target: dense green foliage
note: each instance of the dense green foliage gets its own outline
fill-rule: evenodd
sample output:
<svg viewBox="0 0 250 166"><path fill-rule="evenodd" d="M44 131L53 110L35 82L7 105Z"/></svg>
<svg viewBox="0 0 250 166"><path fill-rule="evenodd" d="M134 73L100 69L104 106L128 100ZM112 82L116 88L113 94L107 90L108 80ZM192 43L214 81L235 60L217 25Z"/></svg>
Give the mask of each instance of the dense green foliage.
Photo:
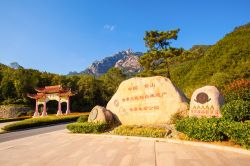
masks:
<svg viewBox="0 0 250 166"><path fill-rule="evenodd" d="M118 87L121 81L122 81L126 78L119 69L111 69L105 74L99 78L89 75L66 76L53 74L45 72L40 72L36 70L30 69L25 69L21 67L15 68L11 68L7 66L0 64L0 104L24 104L34 108L34 100L27 98L27 93L37 93L34 91L34 87L41 87L60 84L60 85L71 88L73 92L76 92L76 95L71 97L71 110L78 112L89 111L93 106L98 105L106 105L106 104L112 96ZM53 101L49 101L47 105L49 113L55 113L57 109L57 102ZM67 105L62 105L65 110Z"/></svg>
<svg viewBox="0 0 250 166"><path fill-rule="evenodd" d="M225 136L219 129L221 119L213 118L199 118L201 119L195 118L184 118L183 120L177 121L176 125L176 129L186 134L188 137L201 140L204 141L216 141L225 140L226 137Z"/></svg>
<svg viewBox="0 0 250 166"><path fill-rule="evenodd" d="M245 147L249 149L250 147L250 123L248 122L244 122L246 123L240 122L230 121L220 118L185 118L176 122L176 129L181 132L182 132L191 138L200 140L205 141L223 141L230 140Z"/></svg>
<svg viewBox="0 0 250 166"><path fill-rule="evenodd" d="M66 122L70 122L75 121L79 118L80 114L78 114L76 115L58 116L50 116L38 118L33 118L27 119L14 123L7 125L3 127L3 130L7 131L11 131L21 129L25 129L34 127L38 127L48 125L61 123Z"/></svg>
<svg viewBox="0 0 250 166"><path fill-rule="evenodd" d="M73 133L100 133L104 132L110 128L110 124L106 123L99 123L101 122L93 123L94 122L88 123L90 122L81 123L75 122L77 123L72 123L67 125L67 129L71 131Z"/></svg>
<svg viewBox="0 0 250 166"><path fill-rule="evenodd" d="M111 98L118 88L118 87L122 81L124 81L126 78L124 74L122 74L122 71L116 68L111 68L108 72L101 76L100 76L99 80L100 79L102 83L101 85L102 85L101 89L105 92L102 93L102 98L104 99L105 103L111 99Z"/></svg>
<svg viewBox="0 0 250 166"><path fill-rule="evenodd" d="M121 135L132 136L136 136L149 137L160 138L166 136L167 132L167 130L165 128L161 127L149 127L145 126L127 125L122 125L116 128L116 129L111 132L114 134Z"/></svg>
<svg viewBox="0 0 250 166"><path fill-rule="evenodd" d="M243 123L243 122L225 121L226 120L222 121L221 126L220 124L220 129L229 139L230 140L238 144L239 144L248 149L250 149L250 123L248 122Z"/></svg>
<svg viewBox="0 0 250 166"><path fill-rule="evenodd" d="M200 58L193 63L188 64L186 70L189 70L183 74L181 78L181 83L178 79L181 77L176 78L172 77L174 82L185 91L188 92L192 91L196 88L209 84L214 85L219 87L223 87L223 85L232 81L233 80L243 78L249 78L250 74L249 65L250 67L250 24L246 25L238 28L234 31L226 36L214 45L209 48L205 53L205 55Z"/></svg>
<svg viewBox="0 0 250 166"><path fill-rule="evenodd" d="M224 118L228 120L240 122L241 121L243 122L247 120L250 120L250 103L249 101L239 100L233 100L222 106L221 112Z"/></svg>
<svg viewBox="0 0 250 166"><path fill-rule="evenodd" d="M195 89L208 84L218 86L216 87L222 88L226 84L234 80L244 78L249 80L250 72L249 68L250 64L250 24L247 24L238 28L237 28L232 32L228 34L214 45L212 46L196 46L186 51L178 52L181 54L176 54L169 59L169 66L170 70L171 80L189 96L190 96ZM158 63L158 57L150 56L141 56L140 62L145 69L139 76L148 76L159 75L166 76L166 71L165 66ZM157 64L157 65L148 69L145 66L145 62L152 62L152 61L157 63L147 63L150 65L153 64ZM162 55L161 57L168 56L168 52L161 52L167 55Z"/></svg>
<svg viewBox="0 0 250 166"><path fill-rule="evenodd" d="M78 123L83 123L88 121L88 116L87 115L84 115L80 116L77 120Z"/></svg>
<svg viewBox="0 0 250 166"><path fill-rule="evenodd" d="M242 79L240 80L236 80L224 86L223 95L225 98L226 102L229 102L233 100L239 100L250 101L250 80Z"/></svg>

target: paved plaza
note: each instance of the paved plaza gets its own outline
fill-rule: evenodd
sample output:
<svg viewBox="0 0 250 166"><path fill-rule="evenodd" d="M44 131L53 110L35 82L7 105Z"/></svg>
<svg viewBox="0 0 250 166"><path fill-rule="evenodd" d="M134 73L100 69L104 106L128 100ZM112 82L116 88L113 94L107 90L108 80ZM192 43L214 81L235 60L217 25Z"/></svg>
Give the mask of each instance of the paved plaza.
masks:
<svg viewBox="0 0 250 166"><path fill-rule="evenodd" d="M152 166L190 165L194 166L198 165L207 166L223 165L230 166L240 166L249 165L250 161L250 156L246 154L241 154L239 153L194 146L148 140L144 140L121 138L98 137L94 136L77 134L69 134L67 130L65 129L52 132L13 140L0 143L0 165L3 166L72 166Z"/></svg>

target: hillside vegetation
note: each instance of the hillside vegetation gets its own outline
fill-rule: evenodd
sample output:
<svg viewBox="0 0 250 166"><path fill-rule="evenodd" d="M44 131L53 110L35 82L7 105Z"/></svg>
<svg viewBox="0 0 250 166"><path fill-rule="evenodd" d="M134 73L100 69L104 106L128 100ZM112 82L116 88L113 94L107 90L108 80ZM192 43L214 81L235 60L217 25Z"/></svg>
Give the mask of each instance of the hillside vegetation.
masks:
<svg viewBox="0 0 250 166"><path fill-rule="evenodd" d="M228 34L214 45L205 50L205 54L200 56L190 56L188 57L196 57L194 58L188 58L180 63L176 65L172 65L171 76L172 81L179 87L189 96L195 89L205 85L214 85L220 88L222 88L224 84L231 82L236 79L243 79L241 78L249 79L250 73L250 23L243 26L237 28L232 32ZM188 56L181 55L181 56L175 58L184 59ZM195 50L191 50L192 53Z"/></svg>

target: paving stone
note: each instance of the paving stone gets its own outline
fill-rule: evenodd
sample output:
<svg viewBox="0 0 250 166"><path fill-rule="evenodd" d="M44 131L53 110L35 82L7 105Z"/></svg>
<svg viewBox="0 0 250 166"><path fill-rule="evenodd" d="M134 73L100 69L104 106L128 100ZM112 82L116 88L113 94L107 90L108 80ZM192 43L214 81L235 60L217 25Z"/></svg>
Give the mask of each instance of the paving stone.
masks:
<svg viewBox="0 0 250 166"><path fill-rule="evenodd" d="M159 142L147 140L139 140L120 138L99 137L76 134L70 134L65 130L57 131L23 138L0 143L0 165L3 166L51 166L78 166L136 166L151 166L158 165L156 166L186 165L197 165L208 166L212 165L217 166L223 165L232 166L248 166L250 161L250 156L234 152L220 150L216 150L207 148L173 143Z"/></svg>

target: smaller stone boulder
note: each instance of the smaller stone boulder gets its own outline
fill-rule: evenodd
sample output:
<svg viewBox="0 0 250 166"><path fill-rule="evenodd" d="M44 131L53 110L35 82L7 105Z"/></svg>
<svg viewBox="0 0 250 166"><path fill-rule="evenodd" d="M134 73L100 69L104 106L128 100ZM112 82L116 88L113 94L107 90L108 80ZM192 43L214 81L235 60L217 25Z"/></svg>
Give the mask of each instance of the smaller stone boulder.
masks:
<svg viewBox="0 0 250 166"><path fill-rule="evenodd" d="M88 118L88 122L104 122L108 123L113 121L113 114L105 108L101 106L98 106L98 105L94 107L91 111Z"/></svg>
<svg viewBox="0 0 250 166"><path fill-rule="evenodd" d="M205 86L203 87L198 89L193 92L190 103L190 107L189 116L202 117L202 116L207 117L221 117L220 108L224 103L224 101L223 97L220 93L218 89L214 86Z"/></svg>

